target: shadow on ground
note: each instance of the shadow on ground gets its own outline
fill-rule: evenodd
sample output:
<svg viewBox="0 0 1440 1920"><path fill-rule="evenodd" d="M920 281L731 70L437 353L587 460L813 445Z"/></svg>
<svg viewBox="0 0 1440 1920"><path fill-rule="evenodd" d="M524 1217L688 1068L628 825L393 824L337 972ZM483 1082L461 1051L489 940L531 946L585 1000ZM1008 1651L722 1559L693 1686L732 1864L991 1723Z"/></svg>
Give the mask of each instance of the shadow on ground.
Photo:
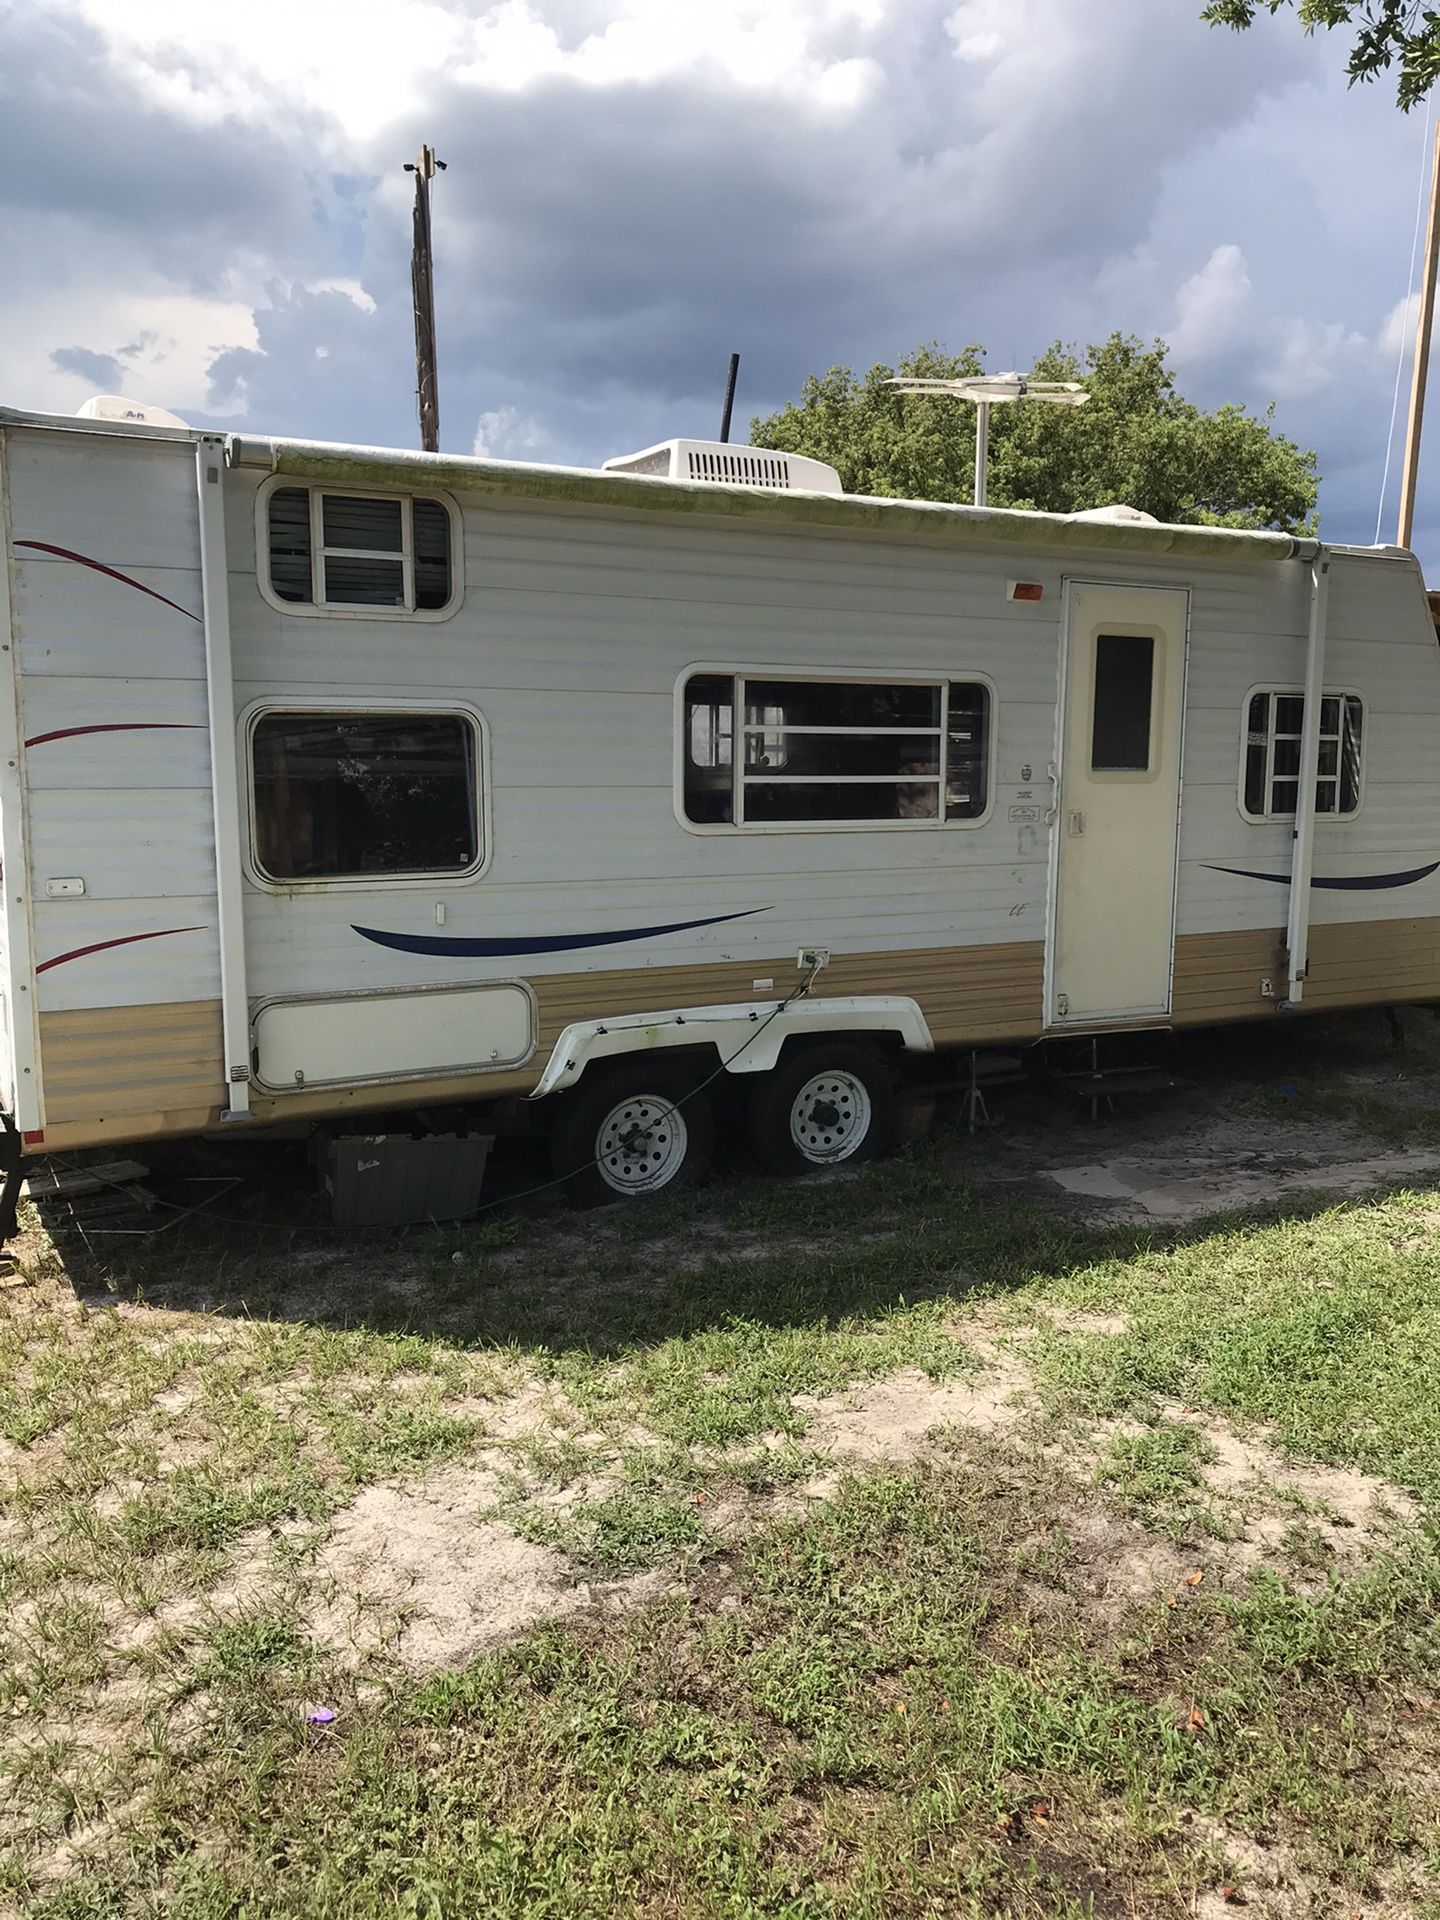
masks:
<svg viewBox="0 0 1440 1920"><path fill-rule="evenodd" d="M1434 1144L1440 1174L1440 1054L1428 1014L1407 1016L1415 1044L1396 1052L1381 1013L1171 1039L1166 1059L1188 1087L1091 1123L1076 1102L1035 1088L1012 1089L992 1104L992 1123L972 1137L943 1117L930 1137L891 1161L843 1177L780 1185L738 1168L701 1192L646 1206L575 1213L548 1192L525 1198L547 1173L535 1143L510 1142L498 1153L488 1209L474 1220L440 1228L340 1233L327 1226L302 1145L232 1140L145 1151L161 1208L135 1231L79 1230L57 1206L44 1217L72 1285L89 1304L141 1299L165 1311L231 1314L440 1339L464 1348L517 1346L609 1356L740 1321L777 1329L873 1319L905 1305L1058 1276L1145 1249L1164 1252L1210 1236L1220 1215L1258 1221L1310 1219L1348 1191L1343 1178L1326 1188L1328 1167L1362 1166L1370 1196L1416 1186L1417 1149ZM1115 1206L1064 1191L1054 1170L1138 1155L1190 1164L1221 1168L1208 1214L1185 1220L1137 1220ZM1248 1186L1223 1179L1227 1158L1249 1167ZM218 1181L239 1182L214 1203ZM1403 1169L1386 1177L1386 1150Z"/></svg>

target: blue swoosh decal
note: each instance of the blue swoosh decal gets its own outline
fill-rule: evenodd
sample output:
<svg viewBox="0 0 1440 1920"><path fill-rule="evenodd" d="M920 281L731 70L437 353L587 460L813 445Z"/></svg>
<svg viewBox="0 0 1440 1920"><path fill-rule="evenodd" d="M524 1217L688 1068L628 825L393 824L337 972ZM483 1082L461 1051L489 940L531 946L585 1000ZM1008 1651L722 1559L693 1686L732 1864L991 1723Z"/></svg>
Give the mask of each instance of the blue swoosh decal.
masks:
<svg viewBox="0 0 1440 1920"><path fill-rule="evenodd" d="M1354 891L1384 890L1415 884L1440 870L1440 860L1418 868L1387 874L1332 878L1312 878L1311 886L1316 889ZM1291 884L1291 876L1287 874L1274 874L1207 864L1210 870L1233 876L1267 881L1285 885Z"/></svg>
<svg viewBox="0 0 1440 1920"><path fill-rule="evenodd" d="M612 945L720 924L772 910L766 907L681 922L596 933L543 936L535 938L479 938L405 934L352 925L353 931L376 944L402 952L463 958L495 958L561 952Z"/></svg>

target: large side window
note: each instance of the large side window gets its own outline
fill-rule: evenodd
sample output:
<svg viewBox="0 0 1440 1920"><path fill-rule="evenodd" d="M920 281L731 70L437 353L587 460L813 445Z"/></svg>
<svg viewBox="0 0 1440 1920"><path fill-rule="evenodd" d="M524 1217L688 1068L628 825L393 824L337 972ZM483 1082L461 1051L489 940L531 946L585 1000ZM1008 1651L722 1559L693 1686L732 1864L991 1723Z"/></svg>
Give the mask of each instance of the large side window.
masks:
<svg viewBox="0 0 1440 1920"><path fill-rule="evenodd" d="M1249 702L1242 781L1243 811L1253 819L1292 818L1297 810L1305 699L1300 691L1272 690L1254 693ZM1354 814L1360 805L1363 762L1363 704L1358 695L1335 693L1322 696L1315 806L1318 815L1339 816Z"/></svg>
<svg viewBox="0 0 1440 1920"><path fill-rule="evenodd" d="M437 611L448 607L454 592L451 513L440 499L402 495L351 495L299 486L279 486L270 491L266 505L267 549L264 557L271 593L285 603L319 609Z"/></svg>
<svg viewBox="0 0 1440 1920"><path fill-rule="evenodd" d="M987 805L990 699L988 687L976 682L933 683L815 679L706 673L692 676L685 687L682 736L684 814L693 824L771 827L825 823L856 826L901 823L940 825L978 819Z"/></svg>
<svg viewBox="0 0 1440 1920"><path fill-rule="evenodd" d="M474 868L481 857L478 729L468 717L456 713L270 711L255 719L251 736L256 864L265 877L280 882L459 874Z"/></svg>

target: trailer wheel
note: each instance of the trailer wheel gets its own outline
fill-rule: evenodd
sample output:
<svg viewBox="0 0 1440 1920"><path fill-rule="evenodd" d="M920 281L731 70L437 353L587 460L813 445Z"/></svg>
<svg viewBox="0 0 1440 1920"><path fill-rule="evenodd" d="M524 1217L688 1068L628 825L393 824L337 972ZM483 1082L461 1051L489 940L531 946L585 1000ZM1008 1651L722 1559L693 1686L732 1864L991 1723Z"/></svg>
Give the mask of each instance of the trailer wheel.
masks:
<svg viewBox="0 0 1440 1920"><path fill-rule="evenodd" d="M895 1142L898 1121L897 1102L892 1079L882 1059L867 1046L847 1041L819 1042L791 1055L761 1081L750 1101L750 1139L756 1156L769 1171L787 1176L870 1159L886 1152Z"/></svg>
<svg viewBox="0 0 1440 1920"><path fill-rule="evenodd" d="M552 1135L552 1157L557 1176L565 1180L571 1199L581 1206L595 1206L677 1192L697 1183L709 1169L715 1125L710 1101L684 1069L645 1057L588 1074L577 1090L566 1096Z"/></svg>

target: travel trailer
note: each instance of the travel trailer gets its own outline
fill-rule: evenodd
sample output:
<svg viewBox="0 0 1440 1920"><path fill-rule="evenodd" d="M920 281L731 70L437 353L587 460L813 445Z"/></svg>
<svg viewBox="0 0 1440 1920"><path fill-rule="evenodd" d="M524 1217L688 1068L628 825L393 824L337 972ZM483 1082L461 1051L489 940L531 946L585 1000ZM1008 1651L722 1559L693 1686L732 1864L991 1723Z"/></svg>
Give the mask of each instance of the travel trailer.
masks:
<svg viewBox="0 0 1440 1920"><path fill-rule="evenodd" d="M879 1149L892 1127L897 1084L934 1052L1440 998L1440 651L1414 556L1262 533L1162 525L1122 508L1068 517L844 496L831 469L764 450L678 442L589 471L195 431L110 402L85 419L0 412L6 588L1 607L2 1094L9 1158L280 1123L381 1128L384 1114L515 1102L552 1133L558 1171L589 1199L659 1192L700 1172L718 1124L744 1127L770 1167L822 1167Z"/></svg>

